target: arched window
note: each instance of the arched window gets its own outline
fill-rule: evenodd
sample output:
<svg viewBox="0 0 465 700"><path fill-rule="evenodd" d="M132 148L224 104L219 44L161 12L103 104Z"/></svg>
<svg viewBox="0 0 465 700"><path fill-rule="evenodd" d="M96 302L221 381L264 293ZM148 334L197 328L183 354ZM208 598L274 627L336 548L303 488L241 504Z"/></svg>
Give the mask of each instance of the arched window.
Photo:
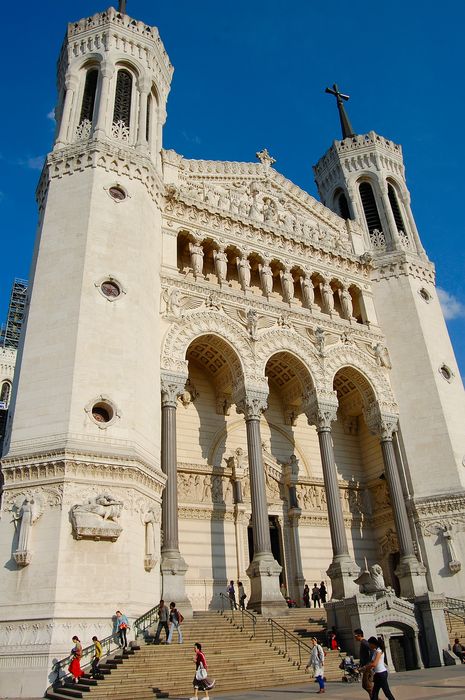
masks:
<svg viewBox="0 0 465 700"><path fill-rule="evenodd" d="M398 202L396 193L394 187L390 184L388 184L388 196L396 225L398 231L402 231L406 234L406 231L402 216Z"/></svg>
<svg viewBox="0 0 465 700"><path fill-rule="evenodd" d="M336 196L336 202L338 211L340 216L345 219L351 219L350 211L346 195L343 191L339 191L339 192Z"/></svg>
<svg viewBox="0 0 465 700"><path fill-rule="evenodd" d="M113 119L113 123L123 122L126 127L130 126L132 91L132 87L133 79L131 74L125 68L118 71L117 77Z"/></svg>
<svg viewBox="0 0 465 700"><path fill-rule="evenodd" d="M85 119L92 123L94 111L98 74L98 69L91 69L87 71L82 102L81 112L79 122L80 125Z"/></svg>
<svg viewBox="0 0 465 700"><path fill-rule="evenodd" d="M11 392L11 383L8 381L4 381L1 386L0 395L0 408L8 408L9 401Z"/></svg>
<svg viewBox="0 0 465 700"><path fill-rule="evenodd" d="M362 182L359 187L360 195L365 216L368 229L371 234L376 229L381 231L382 229L380 218L375 198L372 187L368 182Z"/></svg>

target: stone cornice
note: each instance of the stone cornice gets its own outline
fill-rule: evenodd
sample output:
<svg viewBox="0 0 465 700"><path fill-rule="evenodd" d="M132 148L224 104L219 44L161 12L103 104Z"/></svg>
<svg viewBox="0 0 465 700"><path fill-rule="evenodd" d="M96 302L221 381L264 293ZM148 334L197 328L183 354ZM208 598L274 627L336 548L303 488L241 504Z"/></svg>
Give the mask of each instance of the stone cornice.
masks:
<svg viewBox="0 0 465 700"><path fill-rule="evenodd" d="M436 495L431 497L413 498L410 502L409 506L416 522L427 519L434 519L442 516L446 516L454 514L461 514L465 516L465 490L452 494L444 494Z"/></svg>
<svg viewBox="0 0 465 700"><path fill-rule="evenodd" d="M36 199L40 209L42 208L50 180L71 175L76 172L81 172L89 168L101 168L120 177L127 177L141 181L146 187L149 194L154 201L159 204L164 190L163 184L151 159L137 151L131 146L126 147L109 140L91 139L86 141L82 141L63 147L49 153L40 177L36 192Z"/></svg>
<svg viewBox="0 0 465 700"><path fill-rule="evenodd" d="M372 269L371 278L374 283L384 279L397 278L403 276L408 276L416 278L427 283L435 284L435 268L433 263L426 259L422 259L418 255L404 251L397 251L375 256L372 262Z"/></svg>

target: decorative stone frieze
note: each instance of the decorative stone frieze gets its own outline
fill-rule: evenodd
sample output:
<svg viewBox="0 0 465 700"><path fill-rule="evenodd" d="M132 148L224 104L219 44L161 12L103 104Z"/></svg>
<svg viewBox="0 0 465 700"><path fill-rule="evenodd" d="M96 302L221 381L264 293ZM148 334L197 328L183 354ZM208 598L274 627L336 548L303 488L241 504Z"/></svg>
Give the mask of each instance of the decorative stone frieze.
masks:
<svg viewBox="0 0 465 700"><path fill-rule="evenodd" d="M92 539L96 540L107 539L115 542L123 530L119 523L123 502L117 500L108 493L101 493L85 503L75 505L71 508L70 515L74 536L78 539Z"/></svg>

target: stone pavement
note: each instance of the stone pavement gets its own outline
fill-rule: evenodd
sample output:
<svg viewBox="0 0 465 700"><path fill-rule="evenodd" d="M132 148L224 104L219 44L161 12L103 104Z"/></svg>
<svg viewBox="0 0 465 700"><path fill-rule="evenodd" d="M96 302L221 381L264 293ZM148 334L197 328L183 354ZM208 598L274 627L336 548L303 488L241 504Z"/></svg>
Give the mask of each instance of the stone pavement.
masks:
<svg viewBox="0 0 465 700"><path fill-rule="evenodd" d="M395 674L390 675L390 686L396 700L452 700L465 699L465 665L461 665ZM213 690L210 694L211 700L305 700L315 696L318 686L310 679L308 685L273 688L239 694L222 694ZM326 684L325 698L338 698L346 700L368 700L368 696L359 683L333 683ZM381 691L380 698L385 698Z"/></svg>

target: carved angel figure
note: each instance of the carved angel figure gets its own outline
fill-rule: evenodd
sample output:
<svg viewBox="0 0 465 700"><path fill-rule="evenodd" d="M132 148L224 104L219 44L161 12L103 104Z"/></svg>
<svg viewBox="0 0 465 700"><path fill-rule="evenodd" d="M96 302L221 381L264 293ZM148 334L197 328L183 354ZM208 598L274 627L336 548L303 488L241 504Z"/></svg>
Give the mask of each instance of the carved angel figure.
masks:
<svg viewBox="0 0 465 700"><path fill-rule="evenodd" d="M282 269L280 272L282 291L283 295L283 299L285 302L290 304L294 296L294 282L292 274L289 268L287 268L283 271Z"/></svg>
<svg viewBox="0 0 465 700"><path fill-rule="evenodd" d="M223 306L223 310L229 317L245 326L246 326L251 338L255 340L256 339L258 330L264 328L273 326L275 322L274 319L264 316L259 316L256 310L249 308L247 311L233 307Z"/></svg>
<svg viewBox="0 0 465 700"><path fill-rule="evenodd" d="M203 263L204 253L203 248L200 244L189 242L189 250L191 258L191 265L193 273L195 280L198 277L203 277Z"/></svg>
<svg viewBox="0 0 465 700"><path fill-rule="evenodd" d="M347 320L351 320L353 316L353 304L351 294L345 286L339 292L340 299L342 312L342 317Z"/></svg>
<svg viewBox="0 0 465 700"><path fill-rule="evenodd" d="M334 311L334 300L333 291L329 282L325 281L320 283L320 287L322 300L322 312L330 314Z"/></svg>
<svg viewBox="0 0 465 700"><path fill-rule="evenodd" d="M325 332L322 327L317 327L314 331L315 343L317 347L319 354L322 355L324 354L325 340Z"/></svg>
<svg viewBox="0 0 465 700"><path fill-rule="evenodd" d="M300 281L302 296L303 306L306 308L311 309L314 303L315 296L314 291L313 282L310 276L306 274L306 275L300 277Z"/></svg>
<svg viewBox="0 0 465 700"><path fill-rule="evenodd" d="M226 281L227 277L227 256L222 246L217 250L213 249L213 255L215 271L220 288Z"/></svg>
<svg viewBox="0 0 465 700"><path fill-rule="evenodd" d="M247 329L251 338L255 340L257 337L257 332L258 314L256 310L252 309L248 309L247 314Z"/></svg>
<svg viewBox="0 0 465 700"><path fill-rule="evenodd" d="M236 257L236 262L238 273L239 282L242 290L245 292L250 286L251 274L251 268L250 263L245 254L242 258Z"/></svg>
<svg viewBox="0 0 465 700"><path fill-rule="evenodd" d="M32 498L26 497L20 508L16 519L16 523L19 523L19 533L17 551L20 552L26 552L28 549L29 538L34 519L34 499Z"/></svg>
<svg viewBox="0 0 465 700"><path fill-rule="evenodd" d="M389 358L387 348L381 343L379 342L373 345L372 344L372 349L375 355L376 361L379 366L384 367L391 370L391 364Z"/></svg>
<svg viewBox="0 0 465 700"><path fill-rule="evenodd" d="M264 264L259 263L259 272L261 284L262 292L268 299L272 291L273 285L273 275L272 270L268 262L264 260Z"/></svg>
<svg viewBox="0 0 465 700"><path fill-rule="evenodd" d="M174 317L175 318L182 318L185 312L191 309L198 308L203 303L202 300L195 297L183 296L181 292L178 288L174 287L173 288L164 290L162 297L165 304L165 315Z"/></svg>

